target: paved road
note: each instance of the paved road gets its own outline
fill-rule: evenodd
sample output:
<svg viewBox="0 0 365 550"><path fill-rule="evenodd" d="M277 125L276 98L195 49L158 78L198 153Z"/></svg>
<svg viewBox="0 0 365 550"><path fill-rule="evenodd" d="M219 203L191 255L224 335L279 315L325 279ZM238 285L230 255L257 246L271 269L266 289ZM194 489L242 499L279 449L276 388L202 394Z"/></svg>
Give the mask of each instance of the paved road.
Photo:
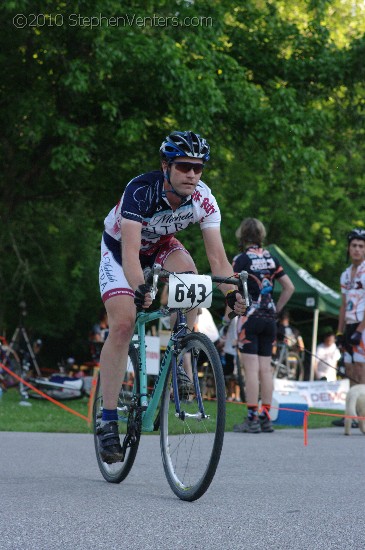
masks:
<svg viewBox="0 0 365 550"><path fill-rule="evenodd" d="M279 430L273 434L226 434L222 458L215 478L207 493L195 503L181 502L171 491L164 476L157 436L143 436L136 462L128 478L120 485L109 484L101 478L94 454L92 436L83 434L0 433L0 550L64 550L165 549L324 550L362 550L365 546L364 498L365 494L365 437L356 429L351 437L345 437L341 428L309 430L308 446L304 447L302 430Z"/></svg>

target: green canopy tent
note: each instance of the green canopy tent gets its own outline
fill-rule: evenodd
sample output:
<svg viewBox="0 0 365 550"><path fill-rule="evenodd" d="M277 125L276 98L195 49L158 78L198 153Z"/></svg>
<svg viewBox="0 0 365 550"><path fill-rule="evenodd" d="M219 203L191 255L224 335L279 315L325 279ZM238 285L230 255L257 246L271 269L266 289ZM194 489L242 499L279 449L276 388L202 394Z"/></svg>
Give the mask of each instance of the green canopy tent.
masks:
<svg viewBox="0 0 365 550"><path fill-rule="evenodd" d="M295 291L292 296L287 305L288 309L301 309L313 312L312 347L310 380L313 380L314 374L314 357L316 352L319 314L323 314L329 317L338 317L339 311L341 304L341 295L330 288L314 277L307 271L301 267L288 256L276 245L272 244L267 247L273 256L277 257L285 271L292 281L295 287ZM281 290L280 284L275 286L274 293L274 297L276 301Z"/></svg>

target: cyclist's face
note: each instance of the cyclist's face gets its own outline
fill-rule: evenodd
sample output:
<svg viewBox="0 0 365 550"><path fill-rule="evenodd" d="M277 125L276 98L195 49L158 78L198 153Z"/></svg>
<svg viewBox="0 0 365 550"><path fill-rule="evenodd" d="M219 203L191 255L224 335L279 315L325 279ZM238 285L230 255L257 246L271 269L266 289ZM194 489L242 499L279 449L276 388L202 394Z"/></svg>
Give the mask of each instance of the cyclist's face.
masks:
<svg viewBox="0 0 365 550"><path fill-rule="evenodd" d="M349 255L352 261L355 261L360 262L364 260L365 256L365 241L364 241L360 239L354 239L350 242L349 249Z"/></svg>
<svg viewBox="0 0 365 550"><path fill-rule="evenodd" d="M203 163L202 159L185 157L180 157L170 164L169 168L170 172L170 180L172 185L176 192L183 196L191 195L194 191L202 175L202 167ZM164 170L167 170L167 163L163 163ZM193 164L197 166L194 172Z"/></svg>

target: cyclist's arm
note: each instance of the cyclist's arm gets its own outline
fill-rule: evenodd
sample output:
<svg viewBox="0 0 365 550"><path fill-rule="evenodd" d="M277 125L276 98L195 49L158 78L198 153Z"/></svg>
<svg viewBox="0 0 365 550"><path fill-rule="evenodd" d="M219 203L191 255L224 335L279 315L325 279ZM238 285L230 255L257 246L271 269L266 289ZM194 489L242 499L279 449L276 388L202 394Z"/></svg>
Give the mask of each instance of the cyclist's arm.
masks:
<svg viewBox="0 0 365 550"><path fill-rule="evenodd" d="M356 329L359 332L363 332L365 329L365 312L364 315L363 319L359 324Z"/></svg>
<svg viewBox="0 0 365 550"><path fill-rule="evenodd" d="M342 293L342 299L339 313L337 334L338 333L343 333L345 328L345 323L346 303L346 295Z"/></svg>
<svg viewBox="0 0 365 550"><path fill-rule="evenodd" d="M121 226L122 248L122 260L123 270L127 280L133 291L136 291L140 286L145 284L143 273L139 258L139 254L141 246L141 223L131 220L122 218ZM152 302L151 296L147 293L143 307L148 308Z"/></svg>
<svg viewBox="0 0 365 550"><path fill-rule="evenodd" d="M210 228L202 229L202 233L204 241L207 256L211 269L213 275L231 277L234 273L231 265L228 260L226 254L223 244L220 229L219 227L212 227ZM237 293L237 299L238 303L235 307L235 312L238 314L243 314L246 308L244 306L244 301L240 294ZM225 296L229 290L235 290L238 288L234 285L226 284L219 285L219 288ZM230 311L230 307L229 309L226 311Z"/></svg>
<svg viewBox="0 0 365 550"><path fill-rule="evenodd" d="M213 275L231 277L234 273L231 265L228 260L225 252L219 227L212 227L210 228L202 229L202 233L204 241L207 256L210 266ZM233 290L237 287L233 285L227 284L222 284L219 288L225 295L228 290Z"/></svg>
<svg viewBox="0 0 365 550"><path fill-rule="evenodd" d="M293 293L295 288L291 280L288 275L284 275L276 280L281 285L282 289L281 293L277 302L276 307L278 313L280 312L289 300Z"/></svg>
<svg viewBox="0 0 365 550"><path fill-rule="evenodd" d="M144 284L144 277L139 258L139 254L141 246L141 229L142 227L141 223L123 218L121 224L122 252L122 264L124 273L129 284L134 291L139 287L137 286Z"/></svg>
<svg viewBox="0 0 365 550"><path fill-rule="evenodd" d="M304 341L301 335L298 335L297 340L298 347L301 353L302 352L305 350Z"/></svg>

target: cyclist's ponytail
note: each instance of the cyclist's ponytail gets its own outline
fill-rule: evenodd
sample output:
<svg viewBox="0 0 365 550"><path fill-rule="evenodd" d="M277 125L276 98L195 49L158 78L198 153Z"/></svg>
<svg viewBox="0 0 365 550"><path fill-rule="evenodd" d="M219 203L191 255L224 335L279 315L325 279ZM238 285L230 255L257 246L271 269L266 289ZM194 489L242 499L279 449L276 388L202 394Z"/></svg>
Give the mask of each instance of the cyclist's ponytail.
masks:
<svg viewBox="0 0 365 550"><path fill-rule="evenodd" d="M265 227L261 221L255 218L245 218L240 225L236 231L235 235L239 242L239 246L241 250L245 250L249 244L255 244L262 247L266 235L266 231Z"/></svg>

